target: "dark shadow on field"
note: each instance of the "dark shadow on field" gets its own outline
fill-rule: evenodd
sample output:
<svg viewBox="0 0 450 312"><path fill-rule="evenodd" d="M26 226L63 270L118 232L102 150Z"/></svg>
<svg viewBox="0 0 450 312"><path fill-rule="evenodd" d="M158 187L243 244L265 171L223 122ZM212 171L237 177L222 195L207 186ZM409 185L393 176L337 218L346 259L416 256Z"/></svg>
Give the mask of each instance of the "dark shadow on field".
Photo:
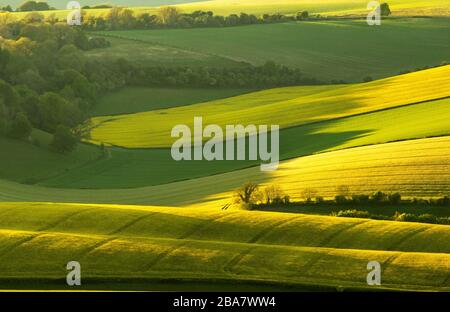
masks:
<svg viewBox="0 0 450 312"><path fill-rule="evenodd" d="M217 160L213 161L201 160L188 160L176 161L171 158L171 149L133 149L111 148L111 157L100 159L73 170L40 183L42 186L67 188L102 189L135 188L149 186L154 186L225 173L233 175L232 171L261 165L260 160ZM370 132L370 130L332 133L319 133L320 129L328 126L329 122L319 123L280 130L280 160L298 157L322 152L345 143ZM232 184L233 189L244 182L240 180ZM246 148L249 146L249 138L246 138ZM246 158L248 159L248 150Z"/></svg>

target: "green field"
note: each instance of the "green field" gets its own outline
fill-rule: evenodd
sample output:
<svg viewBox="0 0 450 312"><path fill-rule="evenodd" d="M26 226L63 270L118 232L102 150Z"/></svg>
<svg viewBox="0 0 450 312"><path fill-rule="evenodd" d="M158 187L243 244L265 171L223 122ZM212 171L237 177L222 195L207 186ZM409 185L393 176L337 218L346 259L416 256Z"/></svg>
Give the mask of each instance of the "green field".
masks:
<svg viewBox="0 0 450 312"><path fill-rule="evenodd" d="M39 130L34 130L32 134L32 142L14 140L0 136L0 144L1 148L0 157L0 176L4 179L8 179L22 183L33 184L39 181L44 180L63 173L69 170L99 159L100 153L97 147L83 144L78 146L77 150L69 155L60 154L50 150L49 145L52 139L51 135Z"/></svg>
<svg viewBox="0 0 450 312"><path fill-rule="evenodd" d="M92 115L96 116L134 113L194 104L238 95L249 92L251 90L234 88L226 89L200 88L162 88L126 87L126 88L110 93L102 97L95 106Z"/></svg>
<svg viewBox="0 0 450 312"><path fill-rule="evenodd" d="M199 281L213 281L219 279L250 280L256 283L265 281L276 283L325 285L339 287L365 287L366 263L375 259L381 263L383 268L383 289L448 290L449 256L449 246L444 241L450 237L450 229L446 226L313 216L296 214L236 211L225 212L214 209L183 209L155 207L74 205L60 204L11 204L0 204L1 218L0 223L1 277L11 279L40 278L43 285L48 280L65 277L67 259L78 259L83 269L83 277L105 281L123 277L132 281L139 278L184 280L195 277ZM8 261L12 259L34 259L31 263L27 261Z"/></svg>
<svg viewBox="0 0 450 312"><path fill-rule="evenodd" d="M338 194L337 188L342 185L348 186L352 193L361 194L370 194L376 191L390 192L399 192L406 198L416 197L423 198L446 196L450 191L450 177L447 173L449 161L450 137L440 137L427 139L413 140L354 148L297 158L281 163L279 169L273 173L261 172L258 166L217 175L149 187L93 190L79 189L63 189L24 185L0 179L0 201L7 202L25 201L101 203L182 206L190 205L211 207L219 209L226 203L230 203L233 191L247 181L251 181L268 185L275 184L280 186L295 200L302 199L302 193L305 188L314 188L322 197L331 198ZM125 180L124 175L118 175L117 179Z"/></svg>
<svg viewBox="0 0 450 312"><path fill-rule="evenodd" d="M157 14L159 5L176 3L181 12L210 11L222 15L245 12L260 15L267 13L295 14L305 10L323 16L305 21L226 27L205 27L102 31L91 31L87 36L105 36L112 46L83 51L90 39L81 36L74 41L82 60L98 60L99 70L111 62L111 78L118 82L135 81L132 70L113 65L122 58L134 66L139 76L145 67L162 67L160 73L177 71L173 66L203 72L246 67L252 73L261 70L267 75L271 68L253 69L271 60L292 70L298 67L306 78L317 78L317 85L289 86L281 70L273 77L274 85L288 86L262 90L258 87L228 88L191 87L197 83L166 79L189 87L163 86L164 77L154 77L155 85L139 83L102 94L103 78L88 67L72 88L61 80L73 75L78 68L63 58L64 37L53 36L58 61L44 73L39 50L23 67L31 69L23 75L9 72L19 67L7 62L25 60L22 55L34 43L8 41L9 53L0 55L8 66L0 66L6 82L0 92L0 290L95 290L302 291L399 290L450 292L450 225L435 224L450 216L450 210L443 197L450 196L450 40L450 2L446 0L388 0L392 13L379 27L369 27L365 21L367 0L214 0L210 1L158 0L151 4L142 0L122 1L135 12ZM280 163L276 171L261 171L259 161L174 161L169 148L178 139L170 137L173 126L186 125L192 129L194 117L203 117L203 129L207 125L280 125ZM36 128L51 129L77 118L50 101L45 95L37 101L27 87L39 93L60 92L67 101L80 105L85 121L77 127L83 134L76 150L64 155L51 148L52 134L34 129L29 137L25 118L18 118L21 109ZM279 198L289 198L290 204L270 204L261 198L252 203L237 202L236 190L248 182L257 183L260 191L280 188ZM67 262L81 262L82 286L75 288L66 287ZM381 263L382 286L369 287L366 282L368 261ZM337 210L369 211L373 219L336 217ZM230 85L259 85L258 79L240 79L240 73L228 73ZM368 203L340 204L337 195L349 198L355 195L372 195ZM403 201L377 201L374 192L399 193ZM25 79L41 73L43 83L39 90ZM404 212L406 222L381 220ZM85 10L86 15L106 15L109 9ZM42 12L65 19L68 10ZM94 90L101 94L91 109L87 108ZM28 12L15 12L9 16L22 19ZM53 43L49 41L42 45L51 50ZM61 34L75 33L61 27ZM47 77L54 71L56 79Z"/></svg>
<svg viewBox="0 0 450 312"><path fill-rule="evenodd" d="M243 125L276 124L283 128L358 114L436 99L450 96L450 66L440 67L362 84L334 86L312 86L271 89L216 101L162 110L155 110L147 112L122 116L105 116L92 118L88 126L92 127L88 141L130 148L163 147L170 147L175 140L170 136L171 130L174 126L183 124L193 128L194 117L199 116L203 117L203 125L216 124L222 126L230 124L235 124L237 119Z"/></svg>
<svg viewBox="0 0 450 312"><path fill-rule="evenodd" d="M222 62L217 63L227 67L225 60L241 61L257 65L264 64L268 59L287 66L300 68L305 75L325 81L340 80L359 82L369 75L375 79L395 75L403 71L441 63L450 60L448 34L450 30L450 19L432 18L434 19L408 19L384 21L381 27L369 27L365 21L345 21L305 22L220 28L114 31L106 31L97 33L119 38L138 40L171 49L175 48L192 53L196 52L222 58ZM142 53L140 49L132 52L128 51L130 60L139 59L133 55ZM156 59L168 57L165 52L157 55ZM106 56L108 50L96 52ZM154 61L144 57L149 63ZM117 51L113 44L112 52ZM130 41L131 46L137 44Z"/></svg>
<svg viewBox="0 0 450 312"><path fill-rule="evenodd" d="M108 37L108 41L110 41L111 47L86 51L85 55L91 58L103 60L109 60L113 61L118 59L123 58L136 65L157 66L161 65L177 67L188 66L199 67L204 66L215 67L219 66L229 68L241 67L245 65L244 63L209 53L200 51L195 51L184 48L180 48L148 42L136 40L123 39L114 37ZM97 36L95 32L92 35Z"/></svg>
<svg viewBox="0 0 450 312"><path fill-rule="evenodd" d="M6 178L21 182L36 183L43 186L66 188L124 188L156 185L211 175L258 165L258 161L210 162L205 160L192 162L179 162L172 160L169 149L133 149L111 148L108 157L99 157L98 149L80 144L80 151L88 150L94 153L88 160L78 152L70 156L77 161L73 165L61 167L59 162L55 162L55 156L65 162L66 158L50 152L46 146L36 147L29 143L19 143L9 140L5 140L18 147L5 149L3 159L11 159L0 163L0 168ZM449 113L449 98L380 111L336 120L332 120L284 129L280 133L280 159L286 159L351 147L450 134L450 130L446 117ZM102 99L100 109L105 110L110 109L112 113L134 109L156 108L163 105L177 105L181 103L188 104L189 96L193 96L194 101L202 96L195 90L181 90L177 93L170 94L170 89L159 89L130 88L111 94ZM292 98L301 103L301 98L296 98L302 91L304 96L313 90L322 90L323 87L303 88L299 87L265 91L243 96L244 100L250 98L259 103L274 101L283 102ZM27 153L20 152L21 157L16 156L19 147L32 150L37 157L31 161ZM29 160L22 171L10 166L10 161L16 161L19 167L20 162L24 162L24 157ZM203 96L223 96L225 91L212 91ZM232 103L232 100L225 100L224 103ZM131 109L129 103L134 104ZM250 105L254 102L247 101Z"/></svg>
<svg viewBox="0 0 450 312"><path fill-rule="evenodd" d="M280 132L280 158L285 159L334 150L358 146L443 135L450 135L450 129L446 117L450 112L450 99L446 99L387 110L379 112L285 129ZM179 162L172 160L169 149L129 149L111 148L111 157L98 160L51 178L39 181L40 185L53 187L76 188L116 188L149 186L210 175L258 165L257 161L210 162L205 160L192 162Z"/></svg>

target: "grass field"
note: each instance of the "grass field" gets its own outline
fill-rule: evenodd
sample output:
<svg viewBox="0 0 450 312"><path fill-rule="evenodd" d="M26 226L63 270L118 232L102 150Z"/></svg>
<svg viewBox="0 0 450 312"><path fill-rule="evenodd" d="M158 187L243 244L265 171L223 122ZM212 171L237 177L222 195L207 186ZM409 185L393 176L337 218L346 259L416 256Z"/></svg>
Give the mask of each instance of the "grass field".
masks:
<svg viewBox="0 0 450 312"><path fill-rule="evenodd" d="M156 87L152 88L138 87L127 87L103 96L95 106L92 114L95 116L134 113L194 104L238 95L249 92L249 89L242 89L236 88L224 89L202 88L166 88Z"/></svg>
<svg viewBox="0 0 450 312"><path fill-rule="evenodd" d="M338 194L337 187L347 185L351 193L368 194L376 191L391 192L400 192L405 198L418 197L422 198L441 197L450 193L450 179L448 174L449 162L450 136L426 139L405 141L354 148L298 158L280 163L279 169L273 173L262 172L256 167L200 178L149 187L117 189L113 191L107 190L62 189L24 185L0 179L0 202L23 201L104 203L180 206L192 205L221 208L225 203L230 203L233 190L248 181L269 185L276 184L280 186L295 200L302 199L302 193L307 188L313 188L322 196L330 198Z"/></svg>
<svg viewBox="0 0 450 312"><path fill-rule="evenodd" d="M218 209L183 209L155 207L75 205L62 204L10 203L0 205L1 218L0 223L1 277L6 278L40 278L44 280L65 277L65 264L69 261L76 259L82 263L83 277L107 280L122 277L130 279L149 278L214 280L221 279L245 280L352 287L365 287L366 263L375 259L383 265L383 288L448 290L449 256L449 247L445 240L450 234L450 228L446 226L339 218L280 213L233 211L222 211ZM33 260L10 262L11 258Z"/></svg>
<svg viewBox="0 0 450 312"><path fill-rule="evenodd" d="M135 14L157 12L157 6L177 2L181 11L210 10L223 15L242 12L295 14L303 10L336 18L274 24L231 27L90 32L89 36L106 36L112 47L82 52L89 58L111 61L123 58L138 66L238 67L262 64L269 60L301 70L305 76L321 79L323 85L286 87L256 91L249 89L127 87L102 96L83 126L86 134L76 151L66 156L50 150L51 135L36 129L28 140L0 139L0 290L194 290L260 290L383 290L450 291L450 225L337 217L332 212L351 209L389 216L399 213L430 214L434 217L450 217L450 209L446 206L407 203L379 205L300 204L307 192L330 200L347 188L349 195L399 192L403 199L450 197L450 65L436 66L450 60L450 3L446 0L388 0L394 14L378 27L369 27L365 21L367 0L218 0L190 3L183 0L156 0L151 7L134 7ZM183 124L193 128L194 117L203 117L203 125L280 125L280 165L276 171L260 171L259 161L173 161L170 152L172 127ZM257 206L259 210L244 210L236 200L236 189L247 182L257 183L262 191L268 186L279 186L291 201L290 205ZM66 263L79 260L82 272L82 286L75 289L66 286ZM381 262L382 287L369 287L366 282L368 261ZM142 0L123 0L126 5L150 5ZM60 10L43 14L54 14L64 19L68 11ZM87 14L104 14L109 10L88 10ZM368 75L376 80L362 83ZM20 19L27 13L12 13ZM407 69L415 72L398 75Z"/></svg>
<svg viewBox="0 0 450 312"><path fill-rule="evenodd" d="M93 49L84 53L89 57L103 60L115 60L123 58L136 65L157 66L161 65L178 67L187 66L198 67L204 66L217 67L217 65L228 68L244 66L246 64L231 59L211 54L211 53L180 48L157 44L149 42L119 38L108 36L108 40L111 44L111 47L100 49ZM92 33L95 37L98 33Z"/></svg>
<svg viewBox="0 0 450 312"><path fill-rule="evenodd" d="M63 155L50 150L48 146L52 140L52 136L42 131L34 130L31 137L34 143L26 141L14 140L0 136L0 144L1 148L0 157L0 177L23 183L32 184L42 180L47 179L55 175L61 174L66 171L80 166L86 163L96 160L101 156L98 147L81 144L71 155Z"/></svg>
<svg viewBox="0 0 450 312"><path fill-rule="evenodd" d="M408 19L384 21L381 27L369 27L365 21L305 22L220 28L175 29L162 30L105 31L96 33L124 39L138 40L173 49L180 49L222 58L223 67L232 60L245 62L257 65L262 64L268 60L272 60L287 66L300 68L305 75L325 81L340 80L359 82L369 75L375 79L395 75L405 70L409 70L429 65L437 65L450 59L448 52L450 45L446 39L450 29L450 19ZM140 49L130 53L130 60L138 59L134 54L141 54ZM166 53L156 53L157 60L160 54L163 61L167 57ZM107 50L90 53L99 53L104 56L109 55ZM139 59L146 59L151 65L153 61L145 57ZM120 48L115 48L113 43L112 52Z"/></svg>
<svg viewBox="0 0 450 312"><path fill-rule="evenodd" d="M450 99L445 99L387 110L343 119L326 121L310 125L289 128L280 132L280 158L284 159L303 156L316 153L364 145L384 143L386 142L435 136L450 135L450 129L446 117L450 112ZM180 180L189 179L235 170L258 165L257 161L210 162L205 160L192 162L177 162L172 159L168 149L129 149L111 148L111 157L103 158L48 179L38 181L39 185L54 187L73 188L113 188L138 187L168 183Z"/></svg>
<svg viewBox="0 0 450 312"><path fill-rule="evenodd" d="M193 129L193 121L195 116L202 116L204 124L216 124L223 126L230 124L235 124L235 120L239 120L242 125L257 124L277 124L283 128L352 115L435 99L446 97L450 95L450 66L443 66L437 68L389 78L368 83L343 86L327 86L295 87L267 90L210 102L174 108L120 116L104 116L91 119L90 141L94 143L102 143L129 148L164 147L170 147L174 141L170 136L171 130L175 125L185 124Z"/></svg>

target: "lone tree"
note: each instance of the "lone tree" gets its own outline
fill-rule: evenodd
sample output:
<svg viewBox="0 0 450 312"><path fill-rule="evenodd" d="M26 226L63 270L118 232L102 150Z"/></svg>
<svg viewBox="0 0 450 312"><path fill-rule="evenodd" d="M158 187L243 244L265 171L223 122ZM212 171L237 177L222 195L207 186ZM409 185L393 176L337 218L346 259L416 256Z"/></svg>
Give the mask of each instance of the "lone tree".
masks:
<svg viewBox="0 0 450 312"><path fill-rule="evenodd" d="M391 15L391 11L388 3L384 3L380 4L380 10L381 16L387 16Z"/></svg>
<svg viewBox="0 0 450 312"><path fill-rule="evenodd" d="M303 12L298 12L296 16L296 19L299 20L305 20L309 18L309 14L308 11L301 11Z"/></svg>
<svg viewBox="0 0 450 312"><path fill-rule="evenodd" d="M58 152L63 153L68 153L72 152L75 148L77 143L77 139L76 138L72 133L69 128L61 125L59 125L56 129L55 133L54 134L53 140L50 145L50 146Z"/></svg>
<svg viewBox="0 0 450 312"><path fill-rule="evenodd" d="M261 192L259 190L258 185L251 182L247 182L241 187L235 191L235 202L241 204L243 208L247 209L251 209L253 205L258 203L262 198Z"/></svg>
<svg viewBox="0 0 450 312"><path fill-rule="evenodd" d="M8 135L13 138L20 139L24 139L30 136L32 129L31 123L29 121L27 117L24 113L21 112L17 113L17 114L12 122L9 127L8 131Z"/></svg>

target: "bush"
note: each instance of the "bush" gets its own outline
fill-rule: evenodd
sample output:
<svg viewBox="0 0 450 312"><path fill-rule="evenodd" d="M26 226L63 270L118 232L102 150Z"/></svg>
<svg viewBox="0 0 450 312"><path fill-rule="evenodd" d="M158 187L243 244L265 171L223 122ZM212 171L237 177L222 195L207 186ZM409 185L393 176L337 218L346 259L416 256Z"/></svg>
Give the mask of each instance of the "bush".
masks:
<svg viewBox="0 0 450 312"><path fill-rule="evenodd" d="M77 140L70 130L70 129L64 126L61 125L56 128L56 130L54 134L53 140L50 145L52 148L58 152L63 153L68 153L72 152L75 148L77 143Z"/></svg>
<svg viewBox="0 0 450 312"><path fill-rule="evenodd" d="M21 112L17 113L17 114L12 122L9 127L8 131L8 135L13 138L19 139L23 139L29 137L31 133L32 129L31 123L29 121L27 117L24 113Z"/></svg>
<svg viewBox="0 0 450 312"><path fill-rule="evenodd" d="M371 216L369 212L367 211L350 210L346 210L342 211L341 209L336 215L336 216L340 217L344 217L363 218L368 218Z"/></svg>

